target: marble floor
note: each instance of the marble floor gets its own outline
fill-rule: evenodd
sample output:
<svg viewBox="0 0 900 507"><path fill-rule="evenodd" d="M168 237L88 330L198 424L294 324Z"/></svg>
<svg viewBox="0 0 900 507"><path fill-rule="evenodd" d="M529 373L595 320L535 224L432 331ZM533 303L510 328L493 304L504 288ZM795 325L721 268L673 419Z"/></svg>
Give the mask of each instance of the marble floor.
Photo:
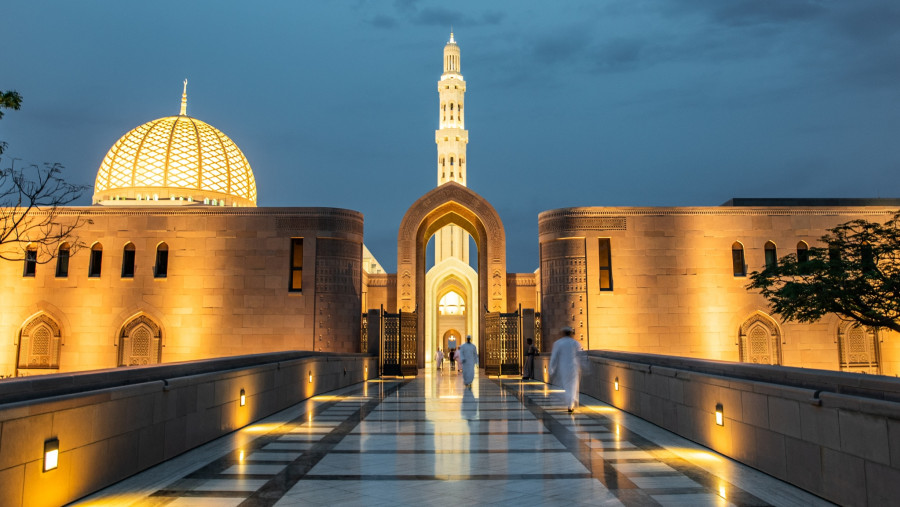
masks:
<svg viewBox="0 0 900 507"><path fill-rule="evenodd" d="M75 505L195 506L344 505L386 506L407 505L531 505L790 506L831 505L825 501L584 395L575 413L567 413L556 388L538 382L478 376L471 389L465 389L457 373L427 371L415 378L376 380L315 397L94 494Z"/></svg>

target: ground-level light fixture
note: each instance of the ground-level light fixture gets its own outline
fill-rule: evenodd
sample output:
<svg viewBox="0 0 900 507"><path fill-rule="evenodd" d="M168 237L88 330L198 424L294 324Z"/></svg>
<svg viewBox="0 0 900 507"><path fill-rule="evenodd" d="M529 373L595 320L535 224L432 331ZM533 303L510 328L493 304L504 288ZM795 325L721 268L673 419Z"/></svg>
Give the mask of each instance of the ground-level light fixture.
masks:
<svg viewBox="0 0 900 507"><path fill-rule="evenodd" d="M312 383L313 379L313 376L311 371L309 371L308 380L309 383Z"/></svg>
<svg viewBox="0 0 900 507"><path fill-rule="evenodd" d="M239 402L241 407L245 406L246 402L246 398L245 391L246 390L242 389L240 391L240 400Z"/></svg>
<svg viewBox="0 0 900 507"><path fill-rule="evenodd" d="M724 421L723 406L720 402L716 405L715 412L716 424L720 426L724 426Z"/></svg>
<svg viewBox="0 0 900 507"><path fill-rule="evenodd" d="M46 472L56 469L58 466L59 446L59 442L57 438L53 438L53 439L45 441L44 446L44 456L43 471Z"/></svg>
<svg viewBox="0 0 900 507"><path fill-rule="evenodd" d="M617 377L615 377L614 382L614 387L615 391L619 391L619 378Z"/></svg>

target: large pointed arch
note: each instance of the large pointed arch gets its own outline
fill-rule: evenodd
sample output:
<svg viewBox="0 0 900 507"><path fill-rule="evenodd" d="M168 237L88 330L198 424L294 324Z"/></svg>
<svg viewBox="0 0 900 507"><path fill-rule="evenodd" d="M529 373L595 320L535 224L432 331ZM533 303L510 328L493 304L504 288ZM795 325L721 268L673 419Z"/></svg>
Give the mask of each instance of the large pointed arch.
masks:
<svg viewBox="0 0 900 507"><path fill-rule="evenodd" d="M423 310L418 313L418 349L417 360L420 368L424 367L425 305L425 249L429 238L442 227L453 224L461 227L472 236L478 247L478 302L492 312L506 311L506 273L505 232L499 215L486 199L464 186L455 182L448 182L423 195L408 209L401 222L398 234L398 250L397 273L398 281L397 308L406 311ZM479 335L483 336L484 319L482 314L479 318Z"/></svg>

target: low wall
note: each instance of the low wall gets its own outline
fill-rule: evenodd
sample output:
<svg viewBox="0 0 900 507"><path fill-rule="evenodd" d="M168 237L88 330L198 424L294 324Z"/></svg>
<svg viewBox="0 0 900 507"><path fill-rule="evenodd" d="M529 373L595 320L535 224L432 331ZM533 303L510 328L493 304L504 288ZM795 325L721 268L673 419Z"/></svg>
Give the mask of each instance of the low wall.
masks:
<svg viewBox="0 0 900 507"><path fill-rule="evenodd" d="M582 375L582 392L773 476L841 505L890 505L900 497L900 379L830 371L724 362L645 354L635 354L606 351L588 351L588 366ZM537 357L535 368L548 380L544 367L549 361L549 355ZM721 403L724 419L722 427L716 424L716 408ZM618 377L619 389L614 388Z"/></svg>
<svg viewBox="0 0 900 507"><path fill-rule="evenodd" d="M0 505L60 505L70 502L317 394L333 390L377 376L377 360L371 356L360 354L331 354L307 352L286 352L245 356L142 367L33 377L0 381ZM43 472L44 444L54 439L59 441L58 469ZM245 391L246 405L240 406L240 391ZM24 391L31 399L9 402L4 400L20 400Z"/></svg>

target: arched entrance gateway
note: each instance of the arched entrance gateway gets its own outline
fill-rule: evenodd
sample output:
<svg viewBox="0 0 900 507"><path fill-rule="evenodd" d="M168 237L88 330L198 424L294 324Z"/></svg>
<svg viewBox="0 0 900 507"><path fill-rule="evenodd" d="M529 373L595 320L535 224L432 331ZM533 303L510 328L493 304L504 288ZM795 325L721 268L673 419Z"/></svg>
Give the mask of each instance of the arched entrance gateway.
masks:
<svg viewBox="0 0 900 507"><path fill-rule="evenodd" d="M485 309L490 312L502 312L506 310L507 300L505 234L500 216L487 200L465 186L452 181L443 184L419 198L408 210L401 221L398 237L397 280L397 308L403 312L417 311L417 336L416 361L419 368L424 368L426 359L432 357L437 343L426 343L426 291L425 280L426 264L425 253L427 244L432 235L444 226L455 225L465 230L474 240L477 246L478 262L478 301L482 308L470 308L470 312L478 312L478 336L483 338L485 329ZM483 347L476 343L482 358L484 353Z"/></svg>

